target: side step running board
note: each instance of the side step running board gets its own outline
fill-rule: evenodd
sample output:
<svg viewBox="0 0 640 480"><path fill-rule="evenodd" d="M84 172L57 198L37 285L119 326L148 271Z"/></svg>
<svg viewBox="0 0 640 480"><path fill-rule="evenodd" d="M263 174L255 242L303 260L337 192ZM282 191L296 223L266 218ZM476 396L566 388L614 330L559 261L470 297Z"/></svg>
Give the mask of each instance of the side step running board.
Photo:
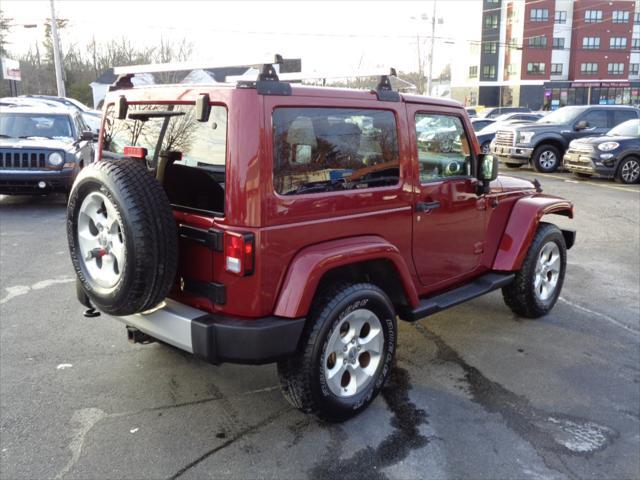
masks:
<svg viewBox="0 0 640 480"><path fill-rule="evenodd" d="M515 273L499 273L493 272L484 275L469 283L461 287L421 300L417 308L413 310L406 310L401 316L402 320L415 321L436 313L508 285L515 279Z"/></svg>

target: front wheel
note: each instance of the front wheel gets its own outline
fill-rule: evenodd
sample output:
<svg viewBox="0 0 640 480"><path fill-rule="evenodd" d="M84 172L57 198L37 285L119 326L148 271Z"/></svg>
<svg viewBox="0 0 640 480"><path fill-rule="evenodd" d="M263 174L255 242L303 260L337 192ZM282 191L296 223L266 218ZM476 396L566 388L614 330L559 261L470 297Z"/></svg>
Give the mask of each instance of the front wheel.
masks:
<svg viewBox="0 0 640 480"><path fill-rule="evenodd" d="M534 150L532 163L535 170L542 173L550 173L555 171L558 169L561 157L559 150L555 146L544 144L538 147Z"/></svg>
<svg viewBox="0 0 640 480"><path fill-rule="evenodd" d="M514 282L502 289L504 301L514 313L527 318L536 318L546 315L554 306L560 294L564 279L566 267L566 245L562 233L557 226L547 223L540 223L521 268L517 273Z"/></svg>
<svg viewBox="0 0 640 480"><path fill-rule="evenodd" d="M328 420L344 420L361 412L373 401L382 388L391 368L395 354L397 331L394 308L386 294L374 285L366 283L353 284L343 284L321 293L315 301L297 353L292 357L278 363L278 373L284 395L291 404L305 413L312 413Z"/></svg>
<svg viewBox="0 0 640 480"><path fill-rule="evenodd" d="M628 184L634 184L640 182L640 160L635 157L629 157L624 159L618 168L618 172L615 179L621 183Z"/></svg>
<svg viewBox="0 0 640 480"><path fill-rule="evenodd" d="M489 154L491 153L490 148L490 142L486 142L482 144L481 149L481 153L485 154Z"/></svg>

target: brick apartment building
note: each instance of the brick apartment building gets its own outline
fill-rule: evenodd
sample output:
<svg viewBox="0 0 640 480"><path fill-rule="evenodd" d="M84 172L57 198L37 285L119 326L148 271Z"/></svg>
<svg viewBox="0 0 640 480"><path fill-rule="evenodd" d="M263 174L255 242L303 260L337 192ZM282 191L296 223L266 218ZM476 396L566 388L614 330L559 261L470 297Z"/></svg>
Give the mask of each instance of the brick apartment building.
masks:
<svg viewBox="0 0 640 480"><path fill-rule="evenodd" d="M533 109L554 109L564 105L585 104L640 104L640 1L618 0L610 1L588 0L483 0L481 41L472 47L471 62L466 68L466 78L452 83L452 96L463 102L488 106L526 105Z"/></svg>

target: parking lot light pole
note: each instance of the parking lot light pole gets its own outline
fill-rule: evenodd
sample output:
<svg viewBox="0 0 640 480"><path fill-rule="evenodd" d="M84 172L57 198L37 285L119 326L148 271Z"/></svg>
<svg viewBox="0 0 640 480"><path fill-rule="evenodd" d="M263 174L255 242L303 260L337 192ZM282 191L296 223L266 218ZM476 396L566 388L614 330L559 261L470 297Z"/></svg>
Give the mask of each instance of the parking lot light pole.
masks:
<svg viewBox="0 0 640 480"><path fill-rule="evenodd" d="M51 27L53 48L56 80L58 96L62 97L66 97L65 87L62 72L62 61L59 48L59 41L57 29L57 22L55 14L54 0L50 0L51 12Z"/></svg>

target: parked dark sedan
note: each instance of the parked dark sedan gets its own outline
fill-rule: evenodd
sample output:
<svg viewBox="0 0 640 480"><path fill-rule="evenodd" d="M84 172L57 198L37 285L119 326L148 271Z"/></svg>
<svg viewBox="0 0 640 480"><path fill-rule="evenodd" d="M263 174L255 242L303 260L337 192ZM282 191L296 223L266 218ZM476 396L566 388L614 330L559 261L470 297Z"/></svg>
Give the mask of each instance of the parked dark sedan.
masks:
<svg viewBox="0 0 640 480"><path fill-rule="evenodd" d="M563 160L566 169L581 177L588 177L596 175L613 178L622 183L631 184L640 182L640 119L633 119L625 122L612 129L603 136L582 138L571 142Z"/></svg>
<svg viewBox="0 0 640 480"><path fill-rule="evenodd" d="M5 106L0 113L0 194L41 194L53 192L68 192L77 174L83 166L89 164L93 157L93 134L84 122L79 112L65 108L55 108L44 106Z"/></svg>

